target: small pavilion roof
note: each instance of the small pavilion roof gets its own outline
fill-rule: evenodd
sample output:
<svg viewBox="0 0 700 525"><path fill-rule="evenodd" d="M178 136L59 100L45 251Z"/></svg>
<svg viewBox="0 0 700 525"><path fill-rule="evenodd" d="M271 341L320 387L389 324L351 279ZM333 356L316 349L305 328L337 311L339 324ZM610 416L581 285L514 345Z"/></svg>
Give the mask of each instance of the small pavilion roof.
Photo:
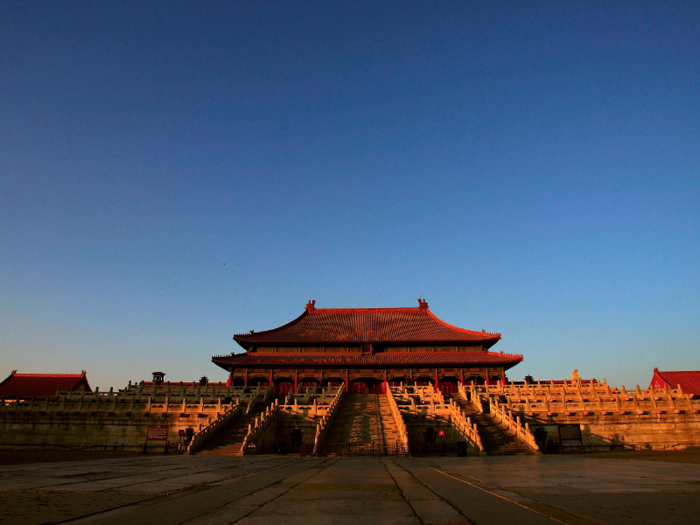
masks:
<svg viewBox="0 0 700 525"><path fill-rule="evenodd" d="M449 366L454 367L481 366L503 366L508 369L522 361L522 355L515 355L482 351L476 352L442 352L395 354L383 353L372 355L332 355L299 353L291 354L275 354L245 353L226 356L216 356L211 359L214 363L226 369L233 367L237 368L264 367L282 368L289 367L364 367L368 368L403 367Z"/></svg>
<svg viewBox="0 0 700 525"><path fill-rule="evenodd" d="M91 391L86 375L85 371L79 374L21 374L14 370L9 377L4 380L0 385L0 398L22 398L27 399L32 397L41 398L55 395L58 389L63 390L69 389L78 390L82 385L87 393Z"/></svg>
<svg viewBox="0 0 700 525"><path fill-rule="evenodd" d="M684 393L696 396L700 396L700 371L660 371L655 367L653 377L650 386L658 388L667 385L671 388L677 388L679 384Z"/></svg>
<svg viewBox="0 0 700 525"><path fill-rule="evenodd" d="M243 347L247 349L252 346L269 345L322 344L333 345L371 343L424 344L439 343L444 344L491 347L501 338L501 334L473 331L451 325L436 317L428 308L428 303L420 299L418 308L349 308L327 309L315 308L315 301L309 301L304 312L297 318L289 323L277 328L265 331L234 335L234 339Z"/></svg>

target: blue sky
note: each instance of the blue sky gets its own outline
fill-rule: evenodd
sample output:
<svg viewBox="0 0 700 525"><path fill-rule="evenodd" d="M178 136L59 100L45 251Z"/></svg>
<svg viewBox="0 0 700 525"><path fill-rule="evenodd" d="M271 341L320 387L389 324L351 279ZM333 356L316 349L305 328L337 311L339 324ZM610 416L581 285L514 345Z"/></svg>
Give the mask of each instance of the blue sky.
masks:
<svg viewBox="0 0 700 525"><path fill-rule="evenodd" d="M162 368L171 380L226 377L209 359L238 349L232 333L272 328L297 317L310 298L320 307L414 306L424 296L435 314L454 325L504 334L495 349L525 355L509 377L564 378L576 367L582 375L629 386L649 384L653 369L700 369L700 10L696 2L406 2L3 2L0 6L0 376L12 372L71 372L86 369L93 386L118 387Z"/></svg>

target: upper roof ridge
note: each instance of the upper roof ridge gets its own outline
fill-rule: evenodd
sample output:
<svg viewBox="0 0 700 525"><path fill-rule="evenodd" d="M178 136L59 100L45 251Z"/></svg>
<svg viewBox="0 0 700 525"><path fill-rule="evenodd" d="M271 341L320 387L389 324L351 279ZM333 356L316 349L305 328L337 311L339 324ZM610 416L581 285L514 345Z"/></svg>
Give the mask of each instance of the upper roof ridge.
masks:
<svg viewBox="0 0 700 525"><path fill-rule="evenodd" d="M500 333L488 333L484 330L479 332L452 325L440 319L429 309L426 299L420 299L418 307L350 308L315 308L316 300L309 300L300 316L284 325L265 331L234 335L234 339L246 349L249 345L313 343L330 344L350 343L354 344L399 342L419 345L423 343L446 343L472 345L477 345L489 348L501 338Z"/></svg>

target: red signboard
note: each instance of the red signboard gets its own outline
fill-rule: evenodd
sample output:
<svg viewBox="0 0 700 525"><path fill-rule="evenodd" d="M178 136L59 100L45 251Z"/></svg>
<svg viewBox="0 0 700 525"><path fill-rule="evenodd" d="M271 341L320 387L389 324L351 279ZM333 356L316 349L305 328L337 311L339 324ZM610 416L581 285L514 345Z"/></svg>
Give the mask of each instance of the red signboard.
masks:
<svg viewBox="0 0 700 525"><path fill-rule="evenodd" d="M147 425L147 435L146 440L149 441L158 440L167 441L168 435L169 425Z"/></svg>
<svg viewBox="0 0 700 525"><path fill-rule="evenodd" d="M438 432L439 437L444 437L445 435L445 431L444 429L440 429Z"/></svg>

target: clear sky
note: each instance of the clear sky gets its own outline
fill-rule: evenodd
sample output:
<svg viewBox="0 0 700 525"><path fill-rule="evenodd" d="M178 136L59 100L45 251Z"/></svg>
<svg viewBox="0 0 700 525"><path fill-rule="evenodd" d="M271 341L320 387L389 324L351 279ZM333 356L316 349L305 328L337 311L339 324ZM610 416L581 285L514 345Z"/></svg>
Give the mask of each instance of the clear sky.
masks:
<svg viewBox="0 0 700 525"><path fill-rule="evenodd" d="M86 368L93 387L119 387L161 368L170 380L225 379L225 372L211 363L211 356L241 350L232 340L233 333L274 328L300 315L307 300L315 298L317 307L412 307L424 296L435 314L450 324L504 334L494 349L525 356L509 377L568 378L573 370L620 386L648 385L654 369L700 369L700 2L678 1L500 2L496 1L145 2L0 2L0 377L12 372L75 372Z"/></svg>

